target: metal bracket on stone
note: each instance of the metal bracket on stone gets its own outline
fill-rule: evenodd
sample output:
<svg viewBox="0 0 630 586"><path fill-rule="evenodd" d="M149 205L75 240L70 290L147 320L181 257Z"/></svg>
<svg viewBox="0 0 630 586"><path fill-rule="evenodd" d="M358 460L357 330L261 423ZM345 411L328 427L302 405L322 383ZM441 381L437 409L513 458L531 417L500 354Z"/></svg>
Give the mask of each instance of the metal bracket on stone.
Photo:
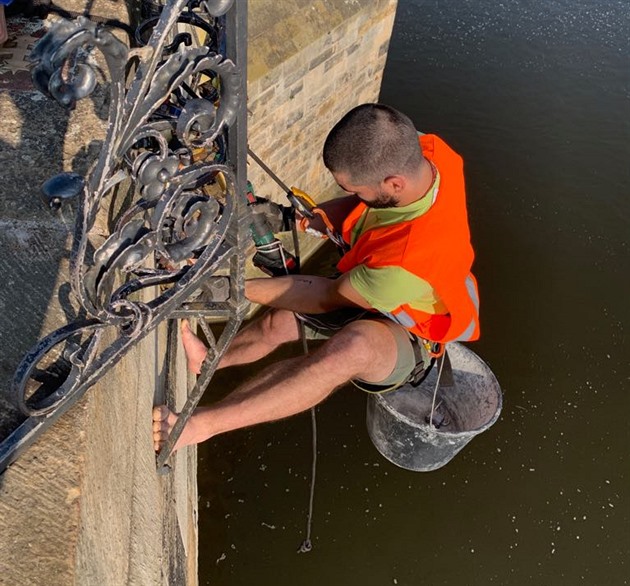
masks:
<svg viewBox="0 0 630 586"><path fill-rule="evenodd" d="M209 354L169 441L158 457L158 467L162 470L186 421L194 409L249 307L244 297L244 259L249 240L246 198L246 3L229 0L168 0L160 14L141 24L137 36L145 45L131 49L105 27L83 18L57 21L32 51L34 85L69 110L95 90L97 79L92 51L101 51L108 69L110 100L106 137L98 158L86 178L68 172L51 178L41 189L45 202L53 211L72 198L78 202L71 257L70 284L84 318L70 323L42 338L23 358L16 371L13 384L14 399L28 419L0 445L0 472L16 459L38 436L125 356L129 350L165 320L186 317L225 319L222 335L211 341ZM119 189L127 189L132 201L99 246L94 246L93 232L97 218L113 217L114 195Z"/></svg>

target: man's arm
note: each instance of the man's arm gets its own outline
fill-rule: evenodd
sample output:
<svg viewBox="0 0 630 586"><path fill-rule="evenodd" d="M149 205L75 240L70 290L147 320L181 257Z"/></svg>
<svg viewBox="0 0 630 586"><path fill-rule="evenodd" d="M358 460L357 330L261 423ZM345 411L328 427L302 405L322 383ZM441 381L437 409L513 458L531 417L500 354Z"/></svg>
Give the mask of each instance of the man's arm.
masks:
<svg viewBox="0 0 630 586"><path fill-rule="evenodd" d="M349 195L328 200L317 206L324 211L336 231L341 234L343 222L348 215L360 202L359 198L355 195ZM325 226L319 216L308 221L308 226L320 232L325 233Z"/></svg>
<svg viewBox="0 0 630 586"><path fill-rule="evenodd" d="M370 305L352 286L348 275L344 274L336 280L323 277L307 275L293 275L271 278L264 278L247 280L245 284L245 295L251 302L276 308L305 313L322 313L345 307L361 307L369 309Z"/></svg>

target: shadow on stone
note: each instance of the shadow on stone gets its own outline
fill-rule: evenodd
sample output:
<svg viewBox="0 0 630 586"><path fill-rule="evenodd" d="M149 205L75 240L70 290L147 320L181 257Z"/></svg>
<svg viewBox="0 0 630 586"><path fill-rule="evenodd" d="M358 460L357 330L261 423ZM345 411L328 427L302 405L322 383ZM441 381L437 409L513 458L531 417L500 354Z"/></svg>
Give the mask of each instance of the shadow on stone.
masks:
<svg viewBox="0 0 630 586"><path fill-rule="evenodd" d="M0 286L0 340L4 350L0 359L0 442L25 420L25 416L18 410L12 388L15 370L21 359L45 334L84 315L74 302L69 282L69 260L76 204L66 204L54 214L41 199L41 185L51 177L64 171L72 171L84 176L100 152L103 121L107 115L107 86L102 82L90 98L79 103L73 112L69 112L30 86L18 62L15 74L5 72L0 81L4 91L0 96L0 113L3 123L0 139L0 164L3 168L0 186L0 266L3 277ZM22 28L14 29L25 33L24 43L18 37L13 44L30 46L37 40L28 32L37 28L38 19L16 19Z"/></svg>

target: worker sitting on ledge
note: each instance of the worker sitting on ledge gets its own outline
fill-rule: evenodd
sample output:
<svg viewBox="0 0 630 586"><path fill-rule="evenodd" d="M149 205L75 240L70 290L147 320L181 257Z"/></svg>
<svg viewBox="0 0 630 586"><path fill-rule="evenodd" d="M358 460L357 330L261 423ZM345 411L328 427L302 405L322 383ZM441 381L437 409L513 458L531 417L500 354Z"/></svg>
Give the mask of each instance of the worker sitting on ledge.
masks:
<svg viewBox="0 0 630 586"><path fill-rule="evenodd" d="M334 390L350 381L361 389L373 392L391 391L410 381L418 382L436 350L450 340L471 341L479 336L477 287L470 270L474 256L469 237L462 158L436 135L419 135L409 117L392 108L381 104L364 104L348 112L330 131L323 149L324 163L346 195L321 205L350 248L337 265L342 275L335 279L303 274L246 280L245 295L252 302L273 308L241 331L235 338L217 368L255 362L283 344L299 340L298 319L304 323L308 338L326 338L326 342L305 356L283 360L268 366L221 401L207 407L198 407L185 426L175 448L195 444L225 432L283 418L307 410L327 398ZM184 320L181 332L190 370L198 374L208 349ZM164 405L153 408L154 448L160 450L178 417Z"/></svg>

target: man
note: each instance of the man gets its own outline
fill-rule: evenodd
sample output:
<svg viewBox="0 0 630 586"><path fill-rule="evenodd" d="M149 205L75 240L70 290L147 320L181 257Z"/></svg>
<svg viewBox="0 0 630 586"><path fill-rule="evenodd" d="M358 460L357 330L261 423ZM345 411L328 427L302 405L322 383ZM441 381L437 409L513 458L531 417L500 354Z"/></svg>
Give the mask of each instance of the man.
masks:
<svg viewBox="0 0 630 586"><path fill-rule="evenodd" d="M309 336L328 337L326 342L308 355L273 363L217 404L197 409L183 430L175 449L228 431L293 415L316 405L349 380L364 390L380 392L395 389L419 374L429 361L426 350L453 340L474 340L479 336L476 282L470 272L474 252L469 242L462 159L436 135L419 135L408 117L392 108L377 104L364 104L348 112L329 133L324 146L324 163L347 196L322 205L351 248L337 265L342 274L336 279L297 275L247 280L244 292L250 301L274 308L264 316L241 331L221 360L219 368L256 361L281 345L300 338L296 317L304 321ZM190 369L198 374L207 349L184 322L182 326L182 338ZM178 417L162 405L154 409L154 446L159 450Z"/></svg>

